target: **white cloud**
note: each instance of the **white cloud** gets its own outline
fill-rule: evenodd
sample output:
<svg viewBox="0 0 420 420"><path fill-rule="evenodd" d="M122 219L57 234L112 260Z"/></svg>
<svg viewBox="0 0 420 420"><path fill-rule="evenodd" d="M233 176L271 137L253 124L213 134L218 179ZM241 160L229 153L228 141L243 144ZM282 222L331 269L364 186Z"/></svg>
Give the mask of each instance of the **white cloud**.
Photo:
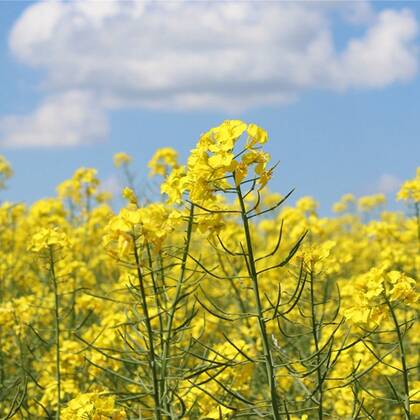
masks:
<svg viewBox="0 0 420 420"><path fill-rule="evenodd" d="M97 106L108 109L132 106L161 109L220 109L234 112L251 107L287 103L297 98L306 90L316 88L335 90L354 88L378 88L415 77L418 65L417 39L418 23L410 10L385 10L377 14L367 2L267 2L263 5L258 2L163 2L159 1L129 2L72 2L52 1L29 6L13 27L9 40L11 51L22 63L46 71L44 87L49 92L83 91L95 98ZM340 25L356 25L363 34L349 40L343 49L336 48L333 29Z"/></svg>
<svg viewBox="0 0 420 420"><path fill-rule="evenodd" d="M390 174L383 174L380 178L377 185L377 191L384 194L389 194L394 193L399 190L400 186L401 186L402 182L399 178L394 175Z"/></svg>
<svg viewBox="0 0 420 420"><path fill-rule="evenodd" d="M20 147L40 147L63 146L73 146L90 142L104 140L108 133L108 123L103 110L97 106L95 99L85 92L71 91L63 94L47 97L33 113L25 116L9 116L0 118L0 142L1 146Z"/></svg>
<svg viewBox="0 0 420 420"><path fill-rule="evenodd" d="M336 80L339 87L381 87L397 81L411 79L418 71L418 47L414 42L418 29L418 25L411 12L407 10L398 11L386 10L377 17L376 23L368 31L365 37L350 42L347 49L336 63Z"/></svg>

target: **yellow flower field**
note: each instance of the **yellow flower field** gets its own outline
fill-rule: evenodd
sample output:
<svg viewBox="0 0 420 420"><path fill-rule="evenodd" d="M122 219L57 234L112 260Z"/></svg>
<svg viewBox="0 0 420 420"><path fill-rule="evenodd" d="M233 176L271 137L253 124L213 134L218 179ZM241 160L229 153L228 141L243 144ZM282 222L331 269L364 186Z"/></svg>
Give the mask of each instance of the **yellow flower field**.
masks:
<svg viewBox="0 0 420 420"><path fill-rule="evenodd" d="M349 193L334 205L334 217L321 217L317 212L318 204L311 196L298 199L294 207L289 202L292 191L270 192L270 179L275 175L276 163L264 149L269 134L259 126L229 119L201 136L185 164L180 164L177 152L171 148L159 149L149 162L151 185L159 185L161 195L135 189L133 158L122 152L114 156L115 167L127 181L121 193L127 204L116 213L110 205L110 195L102 190L95 168L79 168L72 178L58 185L56 197L41 200L29 206L20 203L0 202L0 415L2 419L259 419L413 419L420 417L419 341L417 276L420 271L420 170L402 185L396 198L405 204L405 212L387 212L384 195L355 198ZM0 156L0 190L14 173L7 160Z"/></svg>

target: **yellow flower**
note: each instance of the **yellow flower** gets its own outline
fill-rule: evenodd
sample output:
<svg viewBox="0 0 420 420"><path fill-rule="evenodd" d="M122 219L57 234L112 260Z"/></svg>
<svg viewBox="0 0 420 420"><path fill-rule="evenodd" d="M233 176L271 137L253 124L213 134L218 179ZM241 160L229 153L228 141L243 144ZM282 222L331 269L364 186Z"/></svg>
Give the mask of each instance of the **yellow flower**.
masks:
<svg viewBox="0 0 420 420"><path fill-rule="evenodd" d="M152 245L158 251L167 237L181 221L181 214L176 210L171 210L163 204L153 203L146 207L138 208L134 206L129 208L123 208L118 215L113 218L108 224L103 240L104 247L113 255L126 258L133 249L133 245L138 241Z"/></svg>
<svg viewBox="0 0 420 420"><path fill-rule="evenodd" d="M141 227L141 232L146 242L154 246L156 250L160 249L163 243L163 242L181 221L181 215L179 211L170 209L162 203L153 203L138 210Z"/></svg>
<svg viewBox="0 0 420 420"><path fill-rule="evenodd" d="M212 156L208 159L208 163L210 167L216 170L221 169L224 171L227 171L232 170L232 164L234 155L230 152L221 152L223 153L219 153Z"/></svg>
<svg viewBox="0 0 420 420"><path fill-rule="evenodd" d="M268 138L268 132L263 129L255 124L249 124L247 128L247 132L250 138L250 142L248 143L248 147L252 147L256 144L263 144L267 142Z"/></svg>
<svg viewBox="0 0 420 420"><path fill-rule="evenodd" d="M13 176L13 171L11 166L4 156L0 155L0 189L6 188L5 187L5 182L10 178Z"/></svg>
<svg viewBox="0 0 420 420"><path fill-rule="evenodd" d="M67 407L62 410L61 415L62 420L84 420L88 418L92 420L104 420L108 419L113 420L122 420L127 418L124 410L115 406L115 398L112 396L107 396L105 392L93 392L91 393L81 394L67 403Z"/></svg>
<svg viewBox="0 0 420 420"><path fill-rule="evenodd" d="M179 168L175 168L161 185L161 193L167 195L169 204L177 203L177 204L181 203L183 194L187 189L189 185L189 180L186 175L185 168L184 166L180 166Z"/></svg>
<svg viewBox="0 0 420 420"><path fill-rule="evenodd" d="M209 151L216 153L220 151L228 151L232 150L236 142L241 135L246 131L247 125L243 121L237 120L225 120L221 125L210 130L210 135L213 139L213 143L208 147Z"/></svg>
<svg viewBox="0 0 420 420"><path fill-rule="evenodd" d="M83 168L83 167L76 170L73 176L73 179L78 182L82 185L90 185L94 187L98 185L99 181L97 177L97 170L93 168Z"/></svg>
<svg viewBox="0 0 420 420"><path fill-rule="evenodd" d="M77 205L86 205L89 200L98 196L98 186L101 184L98 178L96 169L92 168L86 168L82 167L75 171L72 178L61 183L57 188L59 198L63 200L69 200ZM101 194L99 192L99 199L102 199Z"/></svg>
<svg viewBox="0 0 420 420"><path fill-rule="evenodd" d="M373 209L382 205L386 203L386 199L384 195L382 194L377 194L373 195L361 197L360 197L358 201L358 207L361 211L365 211L365 212L373 210Z"/></svg>
<svg viewBox="0 0 420 420"><path fill-rule="evenodd" d="M132 161L132 157L126 153L122 152L118 152L120 153L116 153L113 158L114 166L117 168L121 167L121 166L130 164Z"/></svg>
<svg viewBox="0 0 420 420"><path fill-rule="evenodd" d="M30 250L38 253L47 250L52 249L56 249L65 248L69 246L69 241L66 234L64 232L60 232L57 228L53 229L51 228L43 228L35 234L32 239L29 249Z"/></svg>
<svg viewBox="0 0 420 420"><path fill-rule="evenodd" d="M270 159L270 155L267 153L263 151L259 150L249 150L243 155L242 160L245 164L249 166L249 165L256 164L255 172L259 175L264 171L266 166Z"/></svg>
<svg viewBox="0 0 420 420"><path fill-rule="evenodd" d="M127 199L129 202L130 203L137 205L138 201L137 202L137 197L135 193L131 188L127 187L126 186L123 190L122 194L123 198Z"/></svg>
<svg viewBox="0 0 420 420"><path fill-rule="evenodd" d="M177 151L169 147L165 147L167 148L162 148L157 150L148 164L150 171L149 175L152 176L157 175L166 176L170 169L178 167L177 159L178 161L178 155Z"/></svg>
<svg viewBox="0 0 420 420"><path fill-rule="evenodd" d="M350 205L355 202L355 197L351 194L346 194L341 197L340 201L334 204L332 210L336 213L342 213L348 210Z"/></svg>
<svg viewBox="0 0 420 420"><path fill-rule="evenodd" d="M309 196L306 196L299 199L296 204L296 207L304 213L315 214L319 206L318 202L313 198Z"/></svg>
<svg viewBox="0 0 420 420"><path fill-rule="evenodd" d="M236 167L234 173L235 181L236 185L240 185L242 181L246 178L248 172L248 168L246 164L244 162L240 162Z"/></svg>
<svg viewBox="0 0 420 420"><path fill-rule="evenodd" d="M403 183L400 190L397 195L397 199L405 201L411 201L415 203L420 203L420 166L416 171L416 177Z"/></svg>
<svg viewBox="0 0 420 420"><path fill-rule="evenodd" d="M259 190L263 189L271 178L272 176L272 169L271 169L267 171L263 171L260 175L258 182L260 185Z"/></svg>
<svg viewBox="0 0 420 420"><path fill-rule="evenodd" d="M418 295L416 291L416 281L405 274L399 271L393 270L387 274L390 281L393 286L389 293L391 301L404 301L407 303L415 303L418 299Z"/></svg>

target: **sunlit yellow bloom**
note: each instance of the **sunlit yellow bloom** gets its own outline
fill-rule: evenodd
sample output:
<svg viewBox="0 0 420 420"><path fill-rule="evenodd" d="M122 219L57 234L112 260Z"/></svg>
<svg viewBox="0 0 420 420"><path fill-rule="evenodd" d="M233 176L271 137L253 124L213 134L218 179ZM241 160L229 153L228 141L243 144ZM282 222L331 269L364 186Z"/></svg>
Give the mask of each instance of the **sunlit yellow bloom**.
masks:
<svg viewBox="0 0 420 420"><path fill-rule="evenodd" d="M366 212L369 211L386 203L386 199L384 195L382 194L375 194L375 195L360 197L357 204L359 209Z"/></svg>
<svg viewBox="0 0 420 420"><path fill-rule="evenodd" d="M56 249L65 248L69 246L69 241L66 234L58 229L47 228L43 228L35 234L32 239L29 249L34 252L40 252L51 249Z"/></svg>
<svg viewBox="0 0 420 420"><path fill-rule="evenodd" d="M394 270L387 274L390 281L393 287L389 292L391 302L392 301L404 301L408 303L413 303L417 302L418 298L418 294L416 291L416 281L408 276L404 273Z"/></svg>
<svg viewBox="0 0 420 420"><path fill-rule="evenodd" d="M315 213L319 206L318 202L314 199L312 197L306 196L299 199L296 204L296 207L305 213Z"/></svg>
<svg viewBox="0 0 420 420"><path fill-rule="evenodd" d="M252 147L256 144L263 144L267 142L268 140L268 132L263 129L255 124L249 124L247 128L247 132L250 138L250 143L249 141L248 147Z"/></svg>
<svg viewBox="0 0 420 420"><path fill-rule="evenodd" d="M235 180L236 185L240 185L241 182L246 178L248 171L248 167L245 162L240 162L236 167L234 172Z"/></svg>
<svg viewBox="0 0 420 420"><path fill-rule="evenodd" d="M397 199L405 201L411 201L415 203L420 203L420 166L416 172L416 177L403 183L400 190L397 195Z"/></svg>
<svg viewBox="0 0 420 420"><path fill-rule="evenodd" d="M84 420L88 418L92 420L103 420L107 419L114 420L122 420L127 418L124 410L115 406L115 398L106 394L106 392L102 392L96 393L92 392L92 393L81 394L67 403L67 407L62 410L61 417L64 420Z"/></svg>
<svg viewBox="0 0 420 420"><path fill-rule="evenodd" d="M351 194L346 194L341 197L340 202L334 203L333 208L332 208L335 213L342 213L348 210L349 210L349 206L353 204L355 201L355 197Z"/></svg>
<svg viewBox="0 0 420 420"><path fill-rule="evenodd" d="M116 153L113 157L114 166L117 168L121 167L121 166L130 164L132 161L133 160L131 156L126 153L122 152L118 152L120 153Z"/></svg>
<svg viewBox="0 0 420 420"><path fill-rule="evenodd" d="M169 170L178 166L177 159L178 161L178 155L177 151L172 148L167 147L163 148L157 150L150 161L149 160L148 166L150 169L150 176L158 175L165 176L168 174Z"/></svg>
<svg viewBox="0 0 420 420"><path fill-rule="evenodd" d="M130 202L128 203L136 204L137 206L138 200L137 202L137 197L135 193L131 188L127 187L126 186L123 190L122 194L123 198L127 199Z"/></svg>
<svg viewBox="0 0 420 420"><path fill-rule="evenodd" d="M181 203L183 194L189 186L190 182L186 174L184 165L179 167L180 168L175 168L161 185L161 193L166 194L168 198L168 203L171 204L175 203L177 204Z"/></svg>
<svg viewBox="0 0 420 420"><path fill-rule="evenodd" d="M13 171L11 166L4 156L0 155L0 189L6 188L5 187L5 182L10 178L13 176Z"/></svg>

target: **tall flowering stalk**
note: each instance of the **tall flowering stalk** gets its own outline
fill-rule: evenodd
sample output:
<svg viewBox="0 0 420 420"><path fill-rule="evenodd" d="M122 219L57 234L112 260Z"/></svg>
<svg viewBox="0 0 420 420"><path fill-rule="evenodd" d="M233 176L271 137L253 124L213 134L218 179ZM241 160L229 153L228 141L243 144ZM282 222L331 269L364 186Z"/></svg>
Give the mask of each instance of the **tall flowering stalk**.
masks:
<svg viewBox="0 0 420 420"><path fill-rule="evenodd" d="M270 340L267 332L265 311L260 291L259 278L251 230L249 223L250 219L277 208L284 200L280 200L273 208L262 212L257 211L258 201L252 209L247 209L244 201L245 197L255 190L258 196L271 177L273 168L267 168L270 156L260 148L267 141L268 135L264 130L254 124L248 124L237 120L226 121L220 126L218 126L201 136L196 148L192 151L186 168L182 167L175 168L162 186L162 191L167 194L170 202L179 202L184 192L188 191L190 202L204 213L196 216L196 222L199 228L204 225L210 232L210 236L214 238L223 225L223 215L238 215L241 220L245 244L242 253L237 254L243 256L252 285L254 295L255 311L255 317L258 323L263 352L272 418L279 419L281 412L280 400L277 393L275 367ZM228 208L216 193L236 194L239 209ZM234 148L243 134L247 134L245 144L241 150L235 152ZM302 237L295 246L288 259L282 262L284 266L297 250ZM251 189L244 195L242 191L242 185L251 185ZM208 273L213 274L195 259L196 263ZM254 173L250 180L248 175Z"/></svg>
<svg viewBox="0 0 420 420"><path fill-rule="evenodd" d="M62 394L61 385L62 381L61 372L61 350L60 345L61 333L60 324L61 320L60 311L60 301L59 282L56 270L57 261L63 257L63 252L69 245L66 234L55 229L45 228L34 235L29 249L37 254L44 260L49 272L53 288L54 302L54 323L55 361L56 383L56 419L60 420Z"/></svg>
<svg viewBox="0 0 420 420"><path fill-rule="evenodd" d="M239 183L236 188L237 194L241 209L241 215L245 237L246 245L246 253L244 257L247 261L247 267L249 275L252 281L252 285L254 293L255 303L260 334L263 345L264 358L265 362L268 384L270 392L272 409L272 414L274 419L280 419L280 403L276 388L276 380L274 362L270 344L266 327L266 323L259 288L259 281L255 261L253 246L247 214L240 185Z"/></svg>
<svg viewBox="0 0 420 420"><path fill-rule="evenodd" d="M186 275L186 268L192 237L192 232L194 216L194 205L191 205L188 220L185 242L182 257L179 276L177 281L175 293L173 299L170 304L166 325L163 334L163 340L162 363L161 371L162 383L161 395L162 401L164 401L166 414L171 412L169 393L169 383L170 381L167 376L167 369L171 354L172 337L174 333L173 329L173 325L177 308L180 302L180 300L184 291L184 283Z"/></svg>
<svg viewBox="0 0 420 420"><path fill-rule="evenodd" d="M133 233L132 241L133 243L133 251L135 259L138 282L138 287L140 291L141 303L143 309L145 322L147 330L147 336L149 344L149 355L148 360L151 372L152 372L153 390L153 396L155 404L155 416L156 420L161 420L161 415L160 392L159 388L157 359L155 351L154 336L151 323L151 319L148 306L147 298L144 285L144 278L142 272L139 254L136 242L136 238Z"/></svg>
<svg viewBox="0 0 420 420"><path fill-rule="evenodd" d="M145 332L140 333L145 336L147 343L147 357L149 369L151 376L151 386L154 403L154 419L159 419L173 416L174 408L172 391L170 385L177 378L171 377L170 367L171 363L171 349L173 342L175 317L181 306L180 302L184 297L184 283L186 271L186 263L192 231L193 209L187 218L188 222L186 242L183 248L183 254L180 265L180 272L174 294L169 297L165 285L162 249L166 238L182 221L182 214L177 210L173 210L162 204L153 204L146 207L140 208L132 203L109 222L104 242L106 247L112 256L125 265L133 266L137 280L137 285L132 291L135 298L139 298L143 314L142 319L136 318L133 322L145 325ZM138 354L140 358L142 351L139 347ZM161 284L157 283L160 277Z"/></svg>

